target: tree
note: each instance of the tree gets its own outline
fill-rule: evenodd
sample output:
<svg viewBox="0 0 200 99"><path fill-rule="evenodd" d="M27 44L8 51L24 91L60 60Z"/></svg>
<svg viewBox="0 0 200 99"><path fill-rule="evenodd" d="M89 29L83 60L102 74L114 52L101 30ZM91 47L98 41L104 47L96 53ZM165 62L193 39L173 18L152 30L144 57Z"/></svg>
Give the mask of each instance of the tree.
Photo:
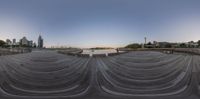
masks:
<svg viewBox="0 0 200 99"><path fill-rule="evenodd" d="M141 45L136 43L132 43L134 44L130 44L125 47L126 48L133 48L134 49L141 48Z"/></svg>
<svg viewBox="0 0 200 99"><path fill-rule="evenodd" d="M193 41L189 41L191 42L187 42L189 43L188 47L190 48L194 48L196 46L192 45L196 42Z"/></svg>
<svg viewBox="0 0 200 99"><path fill-rule="evenodd" d="M200 47L200 40L197 41L199 42L197 42L199 47Z"/></svg>
<svg viewBox="0 0 200 99"><path fill-rule="evenodd" d="M172 48L172 45L169 43L168 42L165 46L165 48Z"/></svg>
<svg viewBox="0 0 200 99"><path fill-rule="evenodd" d="M186 48L187 47L185 43L181 43L180 46L182 48Z"/></svg>
<svg viewBox="0 0 200 99"><path fill-rule="evenodd" d="M189 43L194 43L194 41L190 41Z"/></svg>
<svg viewBox="0 0 200 99"><path fill-rule="evenodd" d="M148 42L147 45L152 45L152 43L150 42Z"/></svg>
<svg viewBox="0 0 200 99"><path fill-rule="evenodd" d="M150 42L149 42L144 46L147 48L153 48L155 46Z"/></svg>
<svg viewBox="0 0 200 99"><path fill-rule="evenodd" d="M6 43L2 40L0 40L0 46L4 46Z"/></svg>

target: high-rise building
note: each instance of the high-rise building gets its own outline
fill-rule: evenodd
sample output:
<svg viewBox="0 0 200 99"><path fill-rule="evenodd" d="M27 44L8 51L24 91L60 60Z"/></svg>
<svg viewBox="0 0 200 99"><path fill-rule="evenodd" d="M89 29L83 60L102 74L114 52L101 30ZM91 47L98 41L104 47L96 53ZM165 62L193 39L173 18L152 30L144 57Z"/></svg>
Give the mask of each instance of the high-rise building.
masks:
<svg viewBox="0 0 200 99"><path fill-rule="evenodd" d="M15 45L16 45L16 39L13 39L13 40L12 44Z"/></svg>
<svg viewBox="0 0 200 99"><path fill-rule="evenodd" d="M28 41L28 45L29 47L33 47L33 41L31 40L32 41Z"/></svg>
<svg viewBox="0 0 200 99"><path fill-rule="evenodd" d="M38 42L38 48L43 48L43 37L42 39L41 35L39 35Z"/></svg>
<svg viewBox="0 0 200 99"><path fill-rule="evenodd" d="M12 43L10 39L6 39L6 43L7 45L11 45Z"/></svg>
<svg viewBox="0 0 200 99"><path fill-rule="evenodd" d="M28 46L29 44L29 42L26 37L23 37L20 41L21 45L24 46Z"/></svg>

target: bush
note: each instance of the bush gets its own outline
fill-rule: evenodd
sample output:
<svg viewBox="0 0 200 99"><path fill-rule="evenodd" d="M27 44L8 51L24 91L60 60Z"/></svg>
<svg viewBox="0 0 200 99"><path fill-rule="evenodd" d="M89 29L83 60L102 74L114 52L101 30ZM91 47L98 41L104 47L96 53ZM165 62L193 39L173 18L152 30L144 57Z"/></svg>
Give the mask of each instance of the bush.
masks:
<svg viewBox="0 0 200 99"><path fill-rule="evenodd" d="M133 48L134 49L141 48L141 45L136 43L132 43L134 44L130 44L125 47L126 48Z"/></svg>

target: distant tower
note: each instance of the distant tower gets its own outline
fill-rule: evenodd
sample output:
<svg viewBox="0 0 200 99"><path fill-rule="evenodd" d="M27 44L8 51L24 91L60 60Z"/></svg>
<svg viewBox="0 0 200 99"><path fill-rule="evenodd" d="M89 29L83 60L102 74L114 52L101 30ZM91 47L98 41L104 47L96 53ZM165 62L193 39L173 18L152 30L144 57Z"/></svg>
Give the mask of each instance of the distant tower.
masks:
<svg viewBox="0 0 200 99"><path fill-rule="evenodd" d="M43 48L43 37L42 39L41 35L39 35L38 42L38 48Z"/></svg>
<svg viewBox="0 0 200 99"><path fill-rule="evenodd" d="M14 46L16 43L16 39L14 38L12 43L13 43Z"/></svg>
<svg viewBox="0 0 200 99"><path fill-rule="evenodd" d="M145 43L143 44L146 44L147 40L146 36L144 39L145 39Z"/></svg>

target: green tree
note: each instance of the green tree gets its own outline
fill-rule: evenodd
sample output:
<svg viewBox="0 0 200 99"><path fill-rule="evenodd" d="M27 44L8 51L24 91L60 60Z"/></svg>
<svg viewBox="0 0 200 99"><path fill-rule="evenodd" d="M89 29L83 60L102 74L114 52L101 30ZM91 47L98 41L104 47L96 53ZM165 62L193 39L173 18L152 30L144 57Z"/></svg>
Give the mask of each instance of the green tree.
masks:
<svg viewBox="0 0 200 99"><path fill-rule="evenodd" d="M147 45L152 45L152 43L150 42L148 42Z"/></svg>
<svg viewBox="0 0 200 99"><path fill-rule="evenodd" d="M199 42L197 42L199 47L200 47L200 40L197 41Z"/></svg>
<svg viewBox="0 0 200 99"><path fill-rule="evenodd" d="M141 48L141 45L137 43L132 43L134 44L130 44L125 47L126 48L133 48L134 49Z"/></svg>
<svg viewBox="0 0 200 99"><path fill-rule="evenodd" d="M180 46L182 48L186 48L187 47L185 43L181 43Z"/></svg>
<svg viewBox="0 0 200 99"><path fill-rule="evenodd" d="M165 46L165 48L172 48L172 45L169 43L168 42Z"/></svg>
<svg viewBox="0 0 200 99"><path fill-rule="evenodd" d="M1 47L5 45L6 43L2 40L0 40L0 45Z"/></svg>

